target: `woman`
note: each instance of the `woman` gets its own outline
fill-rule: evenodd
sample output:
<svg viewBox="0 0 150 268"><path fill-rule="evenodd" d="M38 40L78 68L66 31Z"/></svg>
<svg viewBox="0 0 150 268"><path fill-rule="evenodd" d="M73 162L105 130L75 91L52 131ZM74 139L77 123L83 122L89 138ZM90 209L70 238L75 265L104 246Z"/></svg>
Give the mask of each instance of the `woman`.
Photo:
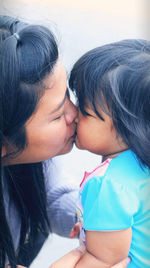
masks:
<svg viewBox="0 0 150 268"><path fill-rule="evenodd" d="M58 56L58 50L56 42L53 35L47 28L36 25L29 25L8 17L0 16L0 116L0 148L1 152L0 209L0 267L4 267L8 264L13 268L18 265L29 266L37 254L51 229L55 226L55 231L61 233L66 230L58 230L62 218L70 217L66 233L71 227L75 221L74 204L75 194L68 195L67 199L70 204L71 214L67 211L68 207L64 208L66 214L59 218L59 222L55 220L55 214L60 214L58 207L59 203L63 206L62 202L55 202L60 194L60 189L54 193L51 191L48 180L49 168L49 163L43 164L44 160L69 152L72 148L75 137L75 127L76 109L70 100L66 84L66 73L63 65ZM74 263L80 258L80 253L76 259L73 253L69 268L74 267ZM64 188L62 192L71 192Z"/></svg>

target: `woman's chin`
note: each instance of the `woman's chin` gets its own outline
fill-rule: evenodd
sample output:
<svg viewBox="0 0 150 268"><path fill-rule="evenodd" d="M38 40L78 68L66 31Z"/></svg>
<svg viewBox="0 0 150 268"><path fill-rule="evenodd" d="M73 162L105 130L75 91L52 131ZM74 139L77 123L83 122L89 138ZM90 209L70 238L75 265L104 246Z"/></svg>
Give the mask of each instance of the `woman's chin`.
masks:
<svg viewBox="0 0 150 268"><path fill-rule="evenodd" d="M74 144L74 142L70 142L66 145L68 146L64 146L66 147L57 154L57 155L61 155L69 153L73 148Z"/></svg>

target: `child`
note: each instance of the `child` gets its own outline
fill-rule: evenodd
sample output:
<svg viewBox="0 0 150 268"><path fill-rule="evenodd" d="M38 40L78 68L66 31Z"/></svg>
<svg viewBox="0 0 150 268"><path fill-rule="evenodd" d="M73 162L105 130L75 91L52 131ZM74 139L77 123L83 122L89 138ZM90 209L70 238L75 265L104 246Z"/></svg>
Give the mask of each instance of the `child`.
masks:
<svg viewBox="0 0 150 268"><path fill-rule="evenodd" d="M78 100L79 112L77 126L76 146L80 149L85 149L103 156L103 163L92 172L90 173L85 172L84 178L81 184L79 195L79 200L77 209L79 218L80 230L80 237L85 245L87 251L83 257L75 267L78 268L82 267L89 268L97 261L97 267L110 267L124 258L129 255L132 260L128 267L133 268L146 268L150 267L150 42L143 40L125 40L96 48L90 51L81 57L73 67L70 78L70 88L75 91ZM76 232L74 227L72 234Z"/></svg>

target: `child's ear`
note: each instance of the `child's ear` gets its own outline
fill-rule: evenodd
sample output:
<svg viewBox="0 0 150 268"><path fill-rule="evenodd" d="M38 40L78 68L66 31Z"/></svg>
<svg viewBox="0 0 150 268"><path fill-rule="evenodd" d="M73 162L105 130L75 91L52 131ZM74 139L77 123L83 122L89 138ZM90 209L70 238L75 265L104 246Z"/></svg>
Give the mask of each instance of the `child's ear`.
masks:
<svg viewBox="0 0 150 268"><path fill-rule="evenodd" d="M110 129L113 137L115 137L115 138L120 140L120 137L116 130L112 120L111 118L110 125ZM121 139L122 141L122 138Z"/></svg>
<svg viewBox="0 0 150 268"><path fill-rule="evenodd" d="M116 131L112 120L110 117L110 127L111 131Z"/></svg>

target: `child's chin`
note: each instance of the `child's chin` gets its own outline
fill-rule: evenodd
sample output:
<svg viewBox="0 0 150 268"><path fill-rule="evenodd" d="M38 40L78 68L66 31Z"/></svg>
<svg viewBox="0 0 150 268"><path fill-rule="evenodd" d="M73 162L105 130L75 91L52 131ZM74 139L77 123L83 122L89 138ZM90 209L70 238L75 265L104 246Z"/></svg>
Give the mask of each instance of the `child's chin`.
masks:
<svg viewBox="0 0 150 268"><path fill-rule="evenodd" d="M77 148L82 150L83 149L77 138L75 140L75 144Z"/></svg>

